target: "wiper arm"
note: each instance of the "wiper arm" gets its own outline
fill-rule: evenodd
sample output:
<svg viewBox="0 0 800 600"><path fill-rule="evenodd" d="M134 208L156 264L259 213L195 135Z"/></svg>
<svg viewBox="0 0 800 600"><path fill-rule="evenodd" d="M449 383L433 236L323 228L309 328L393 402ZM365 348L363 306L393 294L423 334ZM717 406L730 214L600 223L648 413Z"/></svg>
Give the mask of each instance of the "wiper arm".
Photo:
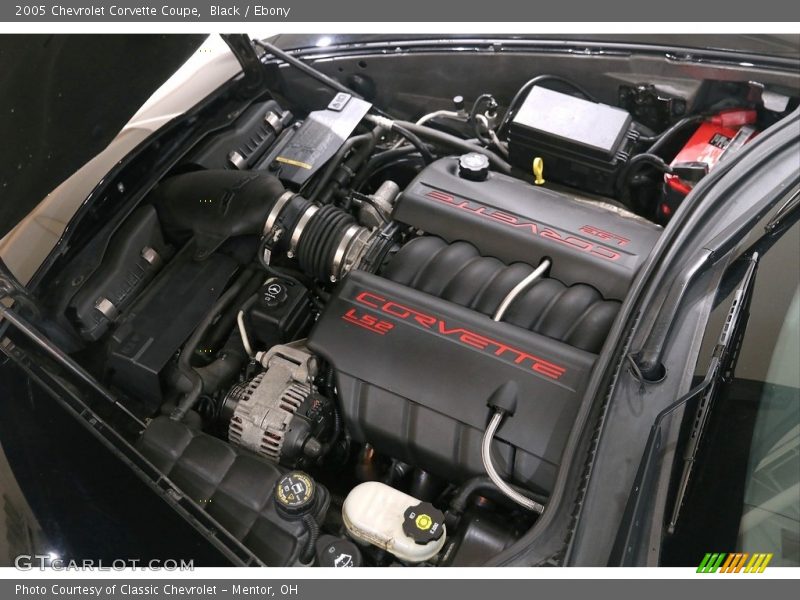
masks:
<svg viewBox="0 0 800 600"><path fill-rule="evenodd" d="M800 207L800 190L797 190L776 212L774 216L765 227L766 232L769 234L773 233L779 226L783 224L787 217Z"/></svg>
<svg viewBox="0 0 800 600"><path fill-rule="evenodd" d="M701 440L711 412L711 406L719 386L733 370L738 356L737 352L738 342L743 335L753 291L756 271L759 258L758 252L754 252L749 258L749 264L742 280L734 295L717 344L714 349L709 366L703 381L689 397L695 397L702 394L693 421L692 429L684 452L683 467L668 528L668 533L674 533L689 483Z"/></svg>

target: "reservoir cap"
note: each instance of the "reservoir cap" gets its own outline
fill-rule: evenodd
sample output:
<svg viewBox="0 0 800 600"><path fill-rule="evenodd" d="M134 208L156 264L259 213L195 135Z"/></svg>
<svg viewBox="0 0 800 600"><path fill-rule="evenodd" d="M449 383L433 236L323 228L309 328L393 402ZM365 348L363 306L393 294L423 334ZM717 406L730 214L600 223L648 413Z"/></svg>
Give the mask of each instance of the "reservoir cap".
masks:
<svg viewBox="0 0 800 600"><path fill-rule="evenodd" d="M309 475L300 471L292 471L283 476L279 481L275 489L275 501L279 510L289 516L294 517L300 517L310 512L314 508L316 487L315 483Z"/></svg>
<svg viewBox="0 0 800 600"><path fill-rule="evenodd" d="M343 538L336 538L332 536L323 536L317 544L317 549L318 565L322 567L344 568L359 567L363 565L363 561L361 552L357 545L351 540Z"/></svg>
<svg viewBox="0 0 800 600"><path fill-rule="evenodd" d="M416 544L426 544L440 539L444 532L444 514L428 502L422 502L417 505L410 507L404 512L403 530L405 534L412 538Z"/></svg>

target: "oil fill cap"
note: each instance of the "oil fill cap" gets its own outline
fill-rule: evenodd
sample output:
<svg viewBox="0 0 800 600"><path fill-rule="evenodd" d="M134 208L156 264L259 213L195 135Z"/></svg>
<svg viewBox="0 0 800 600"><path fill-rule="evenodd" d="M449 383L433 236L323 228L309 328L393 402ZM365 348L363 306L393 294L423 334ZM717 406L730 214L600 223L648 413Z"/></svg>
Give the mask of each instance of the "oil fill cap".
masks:
<svg viewBox="0 0 800 600"><path fill-rule="evenodd" d="M403 531L418 544L424 545L440 539L444 532L444 514L428 502L422 502L416 506L407 508L404 514Z"/></svg>
<svg viewBox="0 0 800 600"><path fill-rule="evenodd" d="M477 152L470 152L459 157L458 162L458 173L461 178L473 181L484 181L488 176L490 164L488 157L484 154Z"/></svg>
<svg viewBox="0 0 800 600"><path fill-rule="evenodd" d="M275 501L279 510L290 517L300 517L308 513L313 509L316 498L316 484L310 476L300 471L293 471L284 475L279 481L275 489Z"/></svg>

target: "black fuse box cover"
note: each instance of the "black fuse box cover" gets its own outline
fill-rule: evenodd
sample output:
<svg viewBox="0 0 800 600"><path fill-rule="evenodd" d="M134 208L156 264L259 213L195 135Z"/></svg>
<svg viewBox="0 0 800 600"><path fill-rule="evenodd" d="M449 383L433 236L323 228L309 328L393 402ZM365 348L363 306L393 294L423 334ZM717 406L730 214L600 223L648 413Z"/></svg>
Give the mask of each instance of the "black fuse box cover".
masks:
<svg viewBox="0 0 800 600"><path fill-rule="evenodd" d="M595 193L610 195L614 193L618 174L627 161L633 144L632 119L628 111L535 86L529 93L509 124L509 149L511 163L527 172L531 171L533 158L540 157L544 160L546 180L556 181Z"/></svg>
<svg viewBox="0 0 800 600"><path fill-rule="evenodd" d="M293 114L283 110L277 102L271 100L249 107L236 121L232 126L216 134L197 151L191 157L189 162L204 169L251 169L260 166L260 160L270 149L277 138L277 134L289 124ZM276 119L274 128L267 119Z"/></svg>
<svg viewBox="0 0 800 600"><path fill-rule="evenodd" d="M79 328L81 334L87 341L96 341L102 337L125 310L130 306L172 255L174 251L165 242L155 210L150 204L139 208L115 233L104 253L101 264L88 278L70 302L68 313ZM97 302L103 298L110 302L117 314L105 314L97 308Z"/></svg>

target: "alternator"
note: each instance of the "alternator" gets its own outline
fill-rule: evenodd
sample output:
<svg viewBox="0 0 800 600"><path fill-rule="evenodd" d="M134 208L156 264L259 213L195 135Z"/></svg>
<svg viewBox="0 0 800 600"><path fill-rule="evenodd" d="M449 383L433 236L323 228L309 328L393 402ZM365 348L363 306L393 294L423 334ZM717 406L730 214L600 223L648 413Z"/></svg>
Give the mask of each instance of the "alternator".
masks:
<svg viewBox="0 0 800 600"><path fill-rule="evenodd" d="M230 442L253 452L273 462L293 463L303 456L314 458L320 455L323 447L318 438L327 428L332 416L331 403L317 392L313 384L317 369L316 358L303 348L292 345L278 345L259 358L266 370L249 381L235 386L228 393L224 401L225 412L230 415L228 433Z"/></svg>

